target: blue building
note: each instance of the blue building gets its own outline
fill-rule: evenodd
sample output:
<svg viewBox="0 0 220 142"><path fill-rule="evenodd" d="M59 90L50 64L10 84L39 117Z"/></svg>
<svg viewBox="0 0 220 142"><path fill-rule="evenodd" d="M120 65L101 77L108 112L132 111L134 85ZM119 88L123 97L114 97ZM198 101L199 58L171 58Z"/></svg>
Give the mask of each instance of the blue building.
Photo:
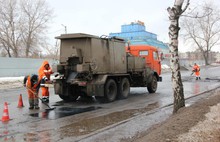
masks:
<svg viewBox="0 0 220 142"><path fill-rule="evenodd" d="M162 52L167 53L168 53L169 49L167 45L161 41L157 40L157 35L153 33L146 31L145 28L144 22L138 21L136 22L132 22L131 24L123 25L121 27L121 32L119 33L110 33L109 36L112 37L114 36L122 38L129 42L130 44L135 45L150 45L161 49Z"/></svg>

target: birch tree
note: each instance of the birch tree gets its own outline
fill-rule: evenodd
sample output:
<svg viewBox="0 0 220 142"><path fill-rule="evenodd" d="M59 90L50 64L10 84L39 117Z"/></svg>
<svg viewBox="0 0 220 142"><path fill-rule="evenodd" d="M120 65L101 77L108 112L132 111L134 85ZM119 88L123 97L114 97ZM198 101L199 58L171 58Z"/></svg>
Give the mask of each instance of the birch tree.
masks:
<svg viewBox="0 0 220 142"><path fill-rule="evenodd" d="M186 4L184 8L182 8L184 3L184 0L175 0L174 5L171 9L171 7L166 8L169 14L170 25L169 28L169 37L170 41L169 44L169 48L171 56L170 62L172 75L172 84L174 100L174 104L173 113L176 113L180 108L185 106L184 92L183 87L180 70L179 58L178 53L178 40L180 27L179 26L179 19L180 17L185 11L188 7L189 5L189 1L191 0L186 0Z"/></svg>
<svg viewBox="0 0 220 142"><path fill-rule="evenodd" d="M195 47L200 50L202 54L205 61L205 64L208 65L209 63L209 54L213 47L220 44L220 10L214 4L210 3L205 3L202 7L198 7L197 10L192 13L191 12L192 18L184 18L182 25L183 25L183 29L186 31L185 38L185 39L191 43L192 43L192 47ZM198 10L200 14L201 15L203 16L198 16Z"/></svg>

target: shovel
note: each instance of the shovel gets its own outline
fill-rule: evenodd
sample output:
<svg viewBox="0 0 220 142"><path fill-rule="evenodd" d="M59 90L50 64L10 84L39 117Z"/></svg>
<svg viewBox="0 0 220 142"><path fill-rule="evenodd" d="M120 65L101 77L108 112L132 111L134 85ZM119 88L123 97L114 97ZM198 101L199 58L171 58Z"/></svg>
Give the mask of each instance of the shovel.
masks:
<svg viewBox="0 0 220 142"><path fill-rule="evenodd" d="M195 71L193 70L191 74L191 77L193 75Z"/></svg>
<svg viewBox="0 0 220 142"><path fill-rule="evenodd" d="M37 94L30 89L31 88L26 87L28 90L32 92L35 96L36 97L41 100L43 104L47 106L48 108L44 110L51 111L49 110L54 110L56 107L51 108L48 104L43 101L41 97L40 99L40 97L36 95Z"/></svg>

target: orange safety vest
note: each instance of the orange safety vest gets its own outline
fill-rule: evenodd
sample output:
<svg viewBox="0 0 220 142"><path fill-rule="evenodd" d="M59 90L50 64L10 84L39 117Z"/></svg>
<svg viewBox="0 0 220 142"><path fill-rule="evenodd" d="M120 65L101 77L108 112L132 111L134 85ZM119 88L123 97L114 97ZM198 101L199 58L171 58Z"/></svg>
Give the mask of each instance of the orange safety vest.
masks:
<svg viewBox="0 0 220 142"><path fill-rule="evenodd" d="M200 74L200 67L198 65L194 65L193 70L194 71L196 76L199 76Z"/></svg>
<svg viewBox="0 0 220 142"><path fill-rule="evenodd" d="M50 75L53 74L52 68L50 66L48 70L44 68L46 67L44 67L47 63L49 66L49 62L45 60L42 64L38 71L39 76L39 80L43 79L47 79L50 80Z"/></svg>
<svg viewBox="0 0 220 142"><path fill-rule="evenodd" d="M27 88L28 88L35 92L36 90L37 92L37 87L39 83L39 80L37 84L36 82L36 84L32 86L31 82L31 78L32 77L28 76L26 84Z"/></svg>

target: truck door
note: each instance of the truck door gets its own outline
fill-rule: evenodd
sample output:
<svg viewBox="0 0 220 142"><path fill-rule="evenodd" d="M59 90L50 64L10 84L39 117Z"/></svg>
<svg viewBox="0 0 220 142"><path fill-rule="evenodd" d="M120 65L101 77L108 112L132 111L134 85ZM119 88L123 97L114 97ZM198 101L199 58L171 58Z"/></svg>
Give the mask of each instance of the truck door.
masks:
<svg viewBox="0 0 220 142"><path fill-rule="evenodd" d="M150 59L150 55L149 50L143 50L139 51L139 56L144 57L147 65L148 66L152 69L153 69L153 64Z"/></svg>
<svg viewBox="0 0 220 142"><path fill-rule="evenodd" d="M153 51L153 58L152 62L154 70L158 73L159 76L161 73L161 62L159 56L158 51Z"/></svg>

